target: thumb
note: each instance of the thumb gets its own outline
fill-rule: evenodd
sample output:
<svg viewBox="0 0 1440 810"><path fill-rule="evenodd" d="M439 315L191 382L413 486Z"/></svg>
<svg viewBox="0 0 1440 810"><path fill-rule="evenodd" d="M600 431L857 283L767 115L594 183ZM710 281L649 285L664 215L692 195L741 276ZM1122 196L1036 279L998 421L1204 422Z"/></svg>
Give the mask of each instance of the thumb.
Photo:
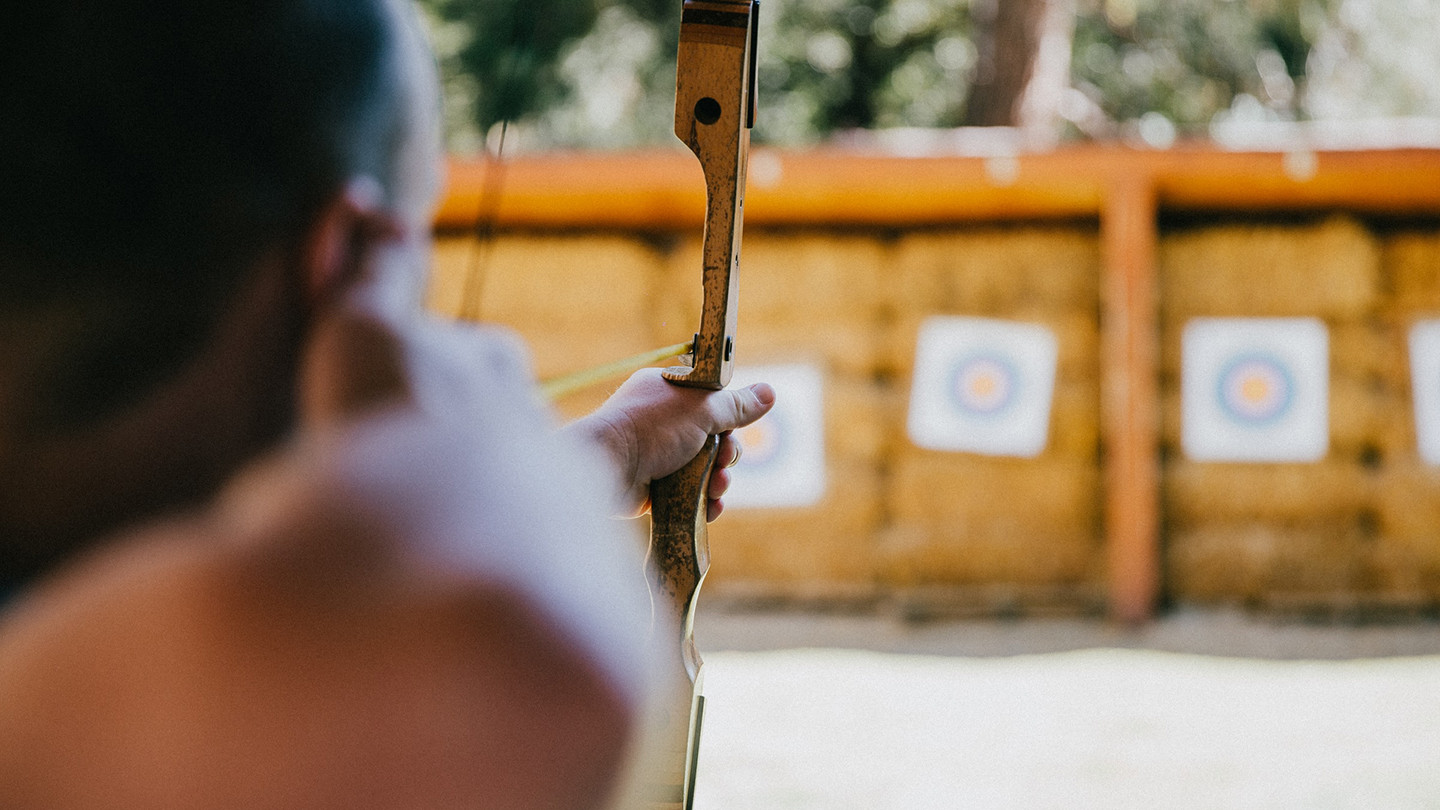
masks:
<svg viewBox="0 0 1440 810"><path fill-rule="evenodd" d="M717 434L747 426L757 421L773 408L776 398L773 388L765 383L758 383L743 388L718 392L709 399L711 422L709 433Z"/></svg>

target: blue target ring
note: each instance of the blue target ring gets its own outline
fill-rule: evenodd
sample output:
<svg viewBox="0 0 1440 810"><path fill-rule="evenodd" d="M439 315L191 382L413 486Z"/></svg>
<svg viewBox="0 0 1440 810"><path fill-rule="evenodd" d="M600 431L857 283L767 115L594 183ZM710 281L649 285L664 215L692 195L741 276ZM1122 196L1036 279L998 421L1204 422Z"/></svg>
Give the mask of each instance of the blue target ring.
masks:
<svg viewBox="0 0 1440 810"><path fill-rule="evenodd" d="M994 352L981 352L964 357L955 363L948 378L948 394L952 404L963 414L981 418L994 418L1005 413L1016 400L1021 386L1020 373L1008 358Z"/></svg>
<svg viewBox="0 0 1440 810"><path fill-rule="evenodd" d="M1284 417L1293 404L1295 395L1294 378L1284 362L1268 353L1258 352L1241 355L1232 360L1223 367L1217 381L1217 396L1220 408L1227 417L1247 426L1261 426L1273 423Z"/></svg>

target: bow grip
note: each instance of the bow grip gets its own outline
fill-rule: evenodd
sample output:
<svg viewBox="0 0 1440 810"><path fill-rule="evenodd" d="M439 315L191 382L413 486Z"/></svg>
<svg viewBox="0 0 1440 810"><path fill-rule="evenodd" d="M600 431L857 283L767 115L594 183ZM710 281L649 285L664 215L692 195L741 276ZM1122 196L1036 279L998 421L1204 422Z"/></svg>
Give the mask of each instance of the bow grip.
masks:
<svg viewBox="0 0 1440 810"><path fill-rule="evenodd" d="M658 772L652 783L648 810L688 810L693 796L695 769L703 715L702 676L703 662L693 641L693 624L697 597L710 563L705 519L708 482L717 456L719 437L710 435L698 455L678 471L650 484L652 533L647 562L651 577L654 613L678 618L680 657L668 660L662 679L662 735L657 738L666 747L656 752Z"/></svg>

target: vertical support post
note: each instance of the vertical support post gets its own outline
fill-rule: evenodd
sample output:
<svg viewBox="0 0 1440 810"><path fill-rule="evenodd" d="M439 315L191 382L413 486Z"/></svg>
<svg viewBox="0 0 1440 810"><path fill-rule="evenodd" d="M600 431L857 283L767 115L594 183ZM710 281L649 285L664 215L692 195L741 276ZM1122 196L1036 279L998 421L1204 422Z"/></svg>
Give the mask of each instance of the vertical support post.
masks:
<svg viewBox="0 0 1440 810"><path fill-rule="evenodd" d="M1101 292L1102 304L1101 347L1104 514L1108 569L1108 603L1111 617L1126 624L1138 624L1152 617L1160 586L1159 499L1158 289L1156 276L1157 208L1155 184L1149 173L1137 167L1134 172L1115 175L1108 186L1101 214L1102 269Z"/></svg>

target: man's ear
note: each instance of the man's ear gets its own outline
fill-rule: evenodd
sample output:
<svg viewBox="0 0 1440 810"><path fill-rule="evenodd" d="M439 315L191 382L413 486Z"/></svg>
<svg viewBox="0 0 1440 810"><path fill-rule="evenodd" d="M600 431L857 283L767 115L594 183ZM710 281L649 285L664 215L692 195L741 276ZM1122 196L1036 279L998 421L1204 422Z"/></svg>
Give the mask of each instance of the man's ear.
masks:
<svg viewBox="0 0 1440 810"><path fill-rule="evenodd" d="M320 211L304 238L301 253L303 279L307 303L314 308L333 298L361 278L365 269L362 265L374 244L403 236L403 225L397 216L385 208L383 186L371 176L357 176L346 183Z"/></svg>

